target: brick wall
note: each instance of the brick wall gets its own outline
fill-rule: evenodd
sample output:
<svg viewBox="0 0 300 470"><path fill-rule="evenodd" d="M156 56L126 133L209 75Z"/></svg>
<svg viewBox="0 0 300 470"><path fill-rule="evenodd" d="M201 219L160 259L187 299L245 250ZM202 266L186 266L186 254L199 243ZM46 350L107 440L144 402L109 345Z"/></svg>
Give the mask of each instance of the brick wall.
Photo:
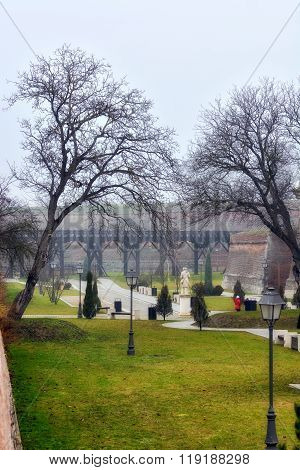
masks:
<svg viewBox="0 0 300 470"><path fill-rule="evenodd" d="M273 234L264 228L252 231L239 233L231 236L227 267L224 275L223 286L226 289L232 289L237 279L241 281L243 288L248 292L257 294L261 293L265 285L271 285L277 288L281 285L285 286L291 267L291 253L284 243ZM267 263L268 267L264 269L264 263Z"/></svg>
<svg viewBox="0 0 300 470"><path fill-rule="evenodd" d="M21 449L22 447L14 404L13 399L9 373L7 365L1 331L0 334L0 415L1 419L0 432L0 450L8 450Z"/></svg>
<svg viewBox="0 0 300 470"><path fill-rule="evenodd" d="M267 280L269 285L278 288L281 286L285 287L289 276L292 265L292 256L290 251L286 244L281 241L278 237L271 233L270 233L268 237L268 250L267 257L268 267Z"/></svg>

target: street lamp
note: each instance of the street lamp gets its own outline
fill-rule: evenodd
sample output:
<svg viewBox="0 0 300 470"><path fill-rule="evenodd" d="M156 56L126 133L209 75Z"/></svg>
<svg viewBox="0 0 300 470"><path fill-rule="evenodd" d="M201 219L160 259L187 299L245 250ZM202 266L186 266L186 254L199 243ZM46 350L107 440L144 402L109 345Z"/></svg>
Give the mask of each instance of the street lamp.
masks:
<svg viewBox="0 0 300 470"><path fill-rule="evenodd" d="M202 284L202 275L203 261L201 260L199 261L200 271L200 281Z"/></svg>
<svg viewBox="0 0 300 470"><path fill-rule="evenodd" d="M51 302L54 303L55 301L55 271L56 265L53 261L52 263L51 261L50 266L52 270L52 289Z"/></svg>
<svg viewBox="0 0 300 470"><path fill-rule="evenodd" d="M261 293L264 294L264 292L267 287L268 282L267 275L268 264L267 261L265 261L262 266L263 268L263 288Z"/></svg>
<svg viewBox="0 0 300 470"><path fill-rule="evenodd" d="M133 313L133 290L136 286L138 281L138 276L136 272L132 270L131 270L127 273L126 278L127 284L130 288L130 325L129 336L128 349L127 354L130 355L135 355L135 348L134 344L133 319L132 320Z"/></svg>
<svg viewBox="0 0 300 470"><path fill-rule="evenodd" d="M77 313L78 318L82 318L82 311L81 294L81 282L83 270L82 264L80 263L79 262L77 269L77 273L79 276L79 298L78 315Z"/></svg>
<svg viewBox="0 0 300 470"><path fill-rule="evenodd" d="M272 287L268 287L262 296L259 302L262 317L267 323L269 330L269 407L267 417L267 433L265 442L267 450L273 450L277 449L278 440L276 430L276 424L275 422L276 416L273 405L273 328L275 323L280 317L281 310L284 302L278 292Z"/></svg>

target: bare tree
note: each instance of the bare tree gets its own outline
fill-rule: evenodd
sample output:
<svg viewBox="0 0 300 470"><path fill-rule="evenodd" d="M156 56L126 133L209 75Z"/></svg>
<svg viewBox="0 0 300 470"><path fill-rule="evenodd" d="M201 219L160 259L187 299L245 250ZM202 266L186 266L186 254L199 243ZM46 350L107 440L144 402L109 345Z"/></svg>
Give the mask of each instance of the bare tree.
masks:
<svg viewBox="0 0 300 470"><path fill-rule="evenodd" d="M203 218L227 212L243 213L257 218L286 244L290 248L293 258L295 279L299 283L300 267L300 247L298 235L299 215L299 205L295 199L294 186L299 173L300 99L299 92L292 87L283 86L272 81L262 80L258 86L249 86L232 92L226 102L217 101L208 109L203 112L198 127L198 135L190 158L190 175L189 200L193 207L198 207Z"/></svg>
<svg viewBox="0 0 300 470"><path fill-rule="evenodd" d="M47 271L46 267L42 269L39 275L38 284L39 294L44 296L46 292L47 288L48 281L49 279L49 275Z"/></svg>
<svg viewBox="0 0 300 470"><path fill-rule="evenodd" d="M30 209L25 207L21 207L20 203L9 196L9 187L10 181L2 179L0 181L0 255L11 263L16 261L24 267L24 261L32 256L36 248L37 226L35 218Z"/></svg>
<svg viewBox="0 0 300 470"><path fill-rule="evenodd" d="M46 291L48 295L50 302L57 304L61 297L64 291L65 286L68 281L67 277L63 279L58 275L53 276L55 277L48 278L43 287Z"/></svg>
<svg viewBox="0 0 300 470"><path fill-rule="evenodd" d="M37 252L23 292L16 298L8 315L20 319L31 299L41 270L47 261L49 245L54 232L68 214L87 201L97 206L104 214L113 203L140 204L150 210L156 206L162 195L162 191L171 189L171 181L176 169L176 162L172 155L175 148L172 131L158 126L150 112L151 104L140 91L128 89L124 80L114 81L110 67L104 63L86 55L83 51L65 46L55 52L52 58L39 57L36 63L31 65L29 71L19 75L16 92L10 99L11 105L21 100L32 103L33 121L23 120L22 125L24 140L25 162L20 171L15 170L15 174L21 183L35 192L47 209L46 225L39 241Z"/></svg>

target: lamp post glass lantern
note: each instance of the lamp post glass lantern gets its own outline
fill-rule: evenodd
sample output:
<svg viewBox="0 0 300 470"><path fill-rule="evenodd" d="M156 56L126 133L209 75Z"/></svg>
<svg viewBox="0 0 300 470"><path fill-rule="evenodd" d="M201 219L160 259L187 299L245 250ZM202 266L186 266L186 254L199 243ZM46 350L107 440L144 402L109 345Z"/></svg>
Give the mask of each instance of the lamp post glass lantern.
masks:
<svg viewBox="0 0 300 470"><path fill-rule="evenodd" d="M52 285L51 302L54 303L55 303L55 271L56 266L55 262L51 262L50 265L50 266L52 270Z"/></svg>
<svg viewBox="0 0 300 470"><path fill-rule="evenodd" d="M269 287L262 296L259 303L263 320L266 321L269 329L269 407L267 415L267 431L265 443L266 443L266 449L271 450L277 449L278 439L276 431L276 424L275 422L276 416L273 403L273 330L275 322L280 318L281 309L285 303L277 291L273 287Z"/></svg>
<svg viewBox="0 0 300 470"><path fill-rule="evenodd" d="M83 268L81 264L82 263L79 263L77 269L77 273L79 276L79 299L78 314L78 318L82 318L82 311L81 294L81 282L82 278Z"/></svg>
<svg viewBox="0 0 300 470"><path fill-rule="evenodd" d="M130 322L129 337L127 354L130 355L135 355L134 337L133 326L133 290L137 285L138 281L138 276L136 272L132 270L131 270L127 273L126 278L127 285L130 287Z"/></svg>

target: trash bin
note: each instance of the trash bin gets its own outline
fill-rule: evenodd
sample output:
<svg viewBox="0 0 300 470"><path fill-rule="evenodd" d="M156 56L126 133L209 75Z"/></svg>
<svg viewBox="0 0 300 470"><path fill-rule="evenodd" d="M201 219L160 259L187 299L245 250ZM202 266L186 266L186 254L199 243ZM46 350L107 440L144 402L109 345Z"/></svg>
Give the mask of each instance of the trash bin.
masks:
<svg viewBox="0 0 300 470"><path fill-rule="evenodd" d="M157 296L157 288L155 287L153 287L151 293L152 296Z"/></svg>
<svg viewBox="0 0 300 470"><path fill-rule="evenodd" d="M116 299L114 302L114 308L116 313L118 313L122 312L122 303L120 299Z"/></svg>
<svg viewBox="0 0 300 470"><path fill-rule="evenodd" d="M247 299L244 301L245 311L256 311L257 309L257 302L258 301L254 300Z"/></svg>
<svg viewBox="0 0 300 470"><path fill-rule="evenodd" d="M154 306L150 306L152 307L148 307L148 319L151 320L156 320L157 318L156 307Z"/></svg>

